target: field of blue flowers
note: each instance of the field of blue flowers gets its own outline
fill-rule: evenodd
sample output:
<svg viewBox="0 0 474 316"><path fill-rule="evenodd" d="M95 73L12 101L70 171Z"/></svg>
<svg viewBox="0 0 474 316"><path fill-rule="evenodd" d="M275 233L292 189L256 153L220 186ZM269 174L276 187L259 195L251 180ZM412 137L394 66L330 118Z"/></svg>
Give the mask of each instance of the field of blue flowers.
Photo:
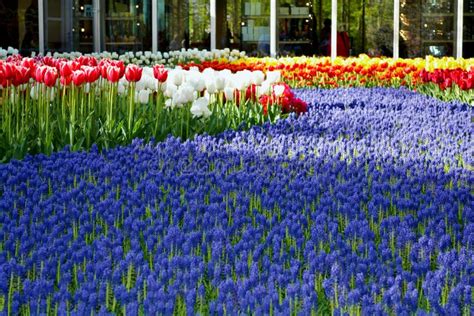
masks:
<svg viewBox="0 0 474 316"><path fill-rule="evenodd" d="M402 89L361 89L300 90L295 93L310 104L308 113L244 131L228 131L216 137L203 136L184 142L172 137L158 144L135 141L132 145L104 151L77 152L61 151L50 156L38 155L0 165L0 312L8 314L120 314L124 315L185 314L254 314L287 315L334 314L369 315L388 314L407 315L411 313L432 314L472 315L474 296L474 168L473 109L463 104L446 103Z"/></svg>

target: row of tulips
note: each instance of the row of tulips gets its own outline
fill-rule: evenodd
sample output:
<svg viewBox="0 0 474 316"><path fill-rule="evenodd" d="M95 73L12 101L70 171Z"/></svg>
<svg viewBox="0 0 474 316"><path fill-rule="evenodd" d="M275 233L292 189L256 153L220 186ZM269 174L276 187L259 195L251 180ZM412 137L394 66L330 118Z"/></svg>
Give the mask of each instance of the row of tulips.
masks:
<svg viewBox="0 0 474 316"><path fill-rule="evenodd" d="M184 64L183 67L197 67L201 69L212 68L217 70L228 69L232 71L253 70L268 71L277 70L281 71L283 80L293 87L320 87L327 88L360 86L367 87L383 86L388 87L406 86L419 91L447 100L459 100L474 105L474 60L435 59L430 57L423 59L403 59L395 60L387 58L370 58L362 56L358 58L349 58L345 59L339 58L334 61L328 58L286 58L277 60L273 59L256 59L248 58L230 62L223 60L206 61L198 64L192 63Z"/></svg>
<svg viewBox="0 0 474 316"><path fill-rule="evenodd" d="M114 52L106 52L85 54L78 52L62 52L46 53L45 57L51 57L55 59L61 59L74 60L78 58L88 57L92 57L98 60L106 59L119 60L127 64L133 64L145 66L151 66L157 64L162 64L169 67L173 67L179 63L194 62L200 63L205 61L223 59L231 61L246 57L246 53L242 51L227 48L223 49L201 50L194 48L188 49L184 49L165 52L159 52L154 53L150 51L132 51L121 54ZM6 59L11 56L18 55L18 50L10 47L7 50L0 48L0 59ZM30 57L41 57L34 52Z"/></svg>
<svg viewBox="0 0 474 316"><path fill-rule="evenodd" d="M77 152L61 151L48 157L39 155L0 165L0 273L0 313L12 315L290 315L472 315L474 275L474 203L472 196L472 108L458 103L449 104L403 89L353 89L301 90L295 93L311 104L307 114L244 131L227 131L216 137L200 136L184 143L172 137L158 144L138 142L128 146L103 151Z"/></svg>
<svg viewBox="0 0 474 316"><path fill-rule="evenodd" d="M21 158L27 153L43 152L48 154L67 145L74 149L89 148L95 143L100 148L129 143L134 138L138 137L148 140L152 138L160 140L171 134L186 139L202 133L214 134L229 129L245 128L268 121L273 122L283 115L293 112L301 113L306 111L306 104L294 96L286 84L280 83L280 72L243 71L234 74L229 71L215 71L211 69L201 72L196 69L184 70L178 67L170 70L160 65L142 68L133 64L126 65L121 61L104 59L99 61L93 57L80 57L72 61L47 57L39 59L17 57L0 62L0 76L2 99L0 122L0 159Z"/></svg>

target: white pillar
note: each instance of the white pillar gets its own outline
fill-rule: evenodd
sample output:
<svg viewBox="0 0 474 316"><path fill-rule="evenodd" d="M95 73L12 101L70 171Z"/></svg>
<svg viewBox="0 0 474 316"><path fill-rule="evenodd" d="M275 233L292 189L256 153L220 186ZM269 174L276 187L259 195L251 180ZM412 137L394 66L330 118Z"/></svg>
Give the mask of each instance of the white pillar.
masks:
<svg viewBox="0 0 474 316"><path fill-rule="evenodd" d="M158 51L158 14L157 5L158 7L157 1L159 0L152 0L152 52L155 53Z"/></svg>
<svg viewBox="0 0 474 316"><path fill-rule="evenodd" d="M272 57L276 57L277 49L277 0L270 0L270 56Z"/></svg>
<svg viewBox="0 0 474 316"><path fill-rule="evenodd" d="M393 17L394 21L393 20L394 25L393 30L393 57L395 60L399 58L399 46L400 26L400 15L399 17L400 11L400 0L394 0L394 13Z"/></svg>
<svg viewBox="0 0 474 316"><path fill-rule="evenodd" d="M456 20L456 58L462 58L463 44L463 0L457 0Z"/></svg>
<svg viewBox="0 0 474 316"><path fill-rule="evenodd" d="M93 0L93 43L94 51L96 52L100 52L101 50L101 27L100 29L101 21L101 11L100 4L101 0Z"/></svg>
<svg viewBox="0 0 474 316"><path fill-rule="evenodd" d="M45 36L44 31L45 33L44 25L45 21L44 16L44 0L38 0L38 24L39 30L38 28L39 37L38 42L39 40L39 53L44 55L45 51Z"/></svg>
<svg viewBox="0 0 474 316"><path fill-rule="evenodd" d="M333 60L336 58L337 54L337 0L331 0L331 59Z"/></svg>
<svg viewBox="0 0 474 316"><path fill-rule="evenodd" d="M216 49L216 34L217 30L216 21L216 0L210 0L210 18L211 38L210 42L211 47L210 48L211 50Z"/></svg>

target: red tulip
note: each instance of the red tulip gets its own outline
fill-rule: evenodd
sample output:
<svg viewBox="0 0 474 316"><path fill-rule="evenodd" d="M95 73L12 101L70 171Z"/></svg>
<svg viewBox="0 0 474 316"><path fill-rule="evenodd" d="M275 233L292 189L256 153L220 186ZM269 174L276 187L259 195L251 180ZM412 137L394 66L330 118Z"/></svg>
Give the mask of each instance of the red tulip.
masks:
<svg viewBox="0 0 474 316"><path fill-rule="evenodd" d="M98 67L94 67L84 66L83 69L85 73L87 83L92 83L98 80L101 74L99 69Z"/></svg>
<svg viewBox="0 0 474 316"><path fill-rule="evenodd" d="M22 66L15 66L14 68L13 85L17 86L28 82L30 78L30 69L26 67Z"/></svg>
<svg viewBox="0 0 474 316"><path fill-rule="evenodd" d="M125 65L123 61L118 61L112 60L111 59L110 64L119 68L119 76L121 79L124 75L125 71Z"/></svg>
<svg viewBox="0 0 474 316"><path fill-rule="evenodd" d="M73 71L69 65L67 64L69 63L64 63L60 65L60 76L63 77L69 77L71 76Z"/></svg>
<svg viewBox="0 0 474 316"><path fill-rule="evenodd" d="M100 61L98 65L101 75L102 78L107 79L107 70L110 65L109 61L108 59L104 59Z"/></svg>
<svg viewBox="0 0 474 316"><path fill-rule="evenodd" d="M66 76L68 77L62 76L60 78L60 84L64 86L69 86L72 81L72 75L70 76Z"/></svg>
<svg viewBox="0 0 474 316"><path fill-rule="evenodd" d="M167 80L168 76L168 70L163 67L165 66L159 65L155 65L153 68L154 77L161 83L165 82Z"/></svg>
<svg viewBox="0 0 474 316"><path fill-rule="evenodd" d="M80 70L77 70L73 72L72 76L72 80L74 84L74 85L78 86L82 85L85 81L86 79L86 75L84 71Z"/></svg>
<svg viewBox="0 0 474 316"><path fill-rule="evenodd" d="M43 56L43 61L44 65L51 66L52 68L55 64L55 61L53 57L49 56L45 56L44 58Z"/></svg>
<svg viewBox="0 0 474 316"><path fill-rule="evenodd" d="M142 75L142 68L138 66L133 64L130 64L126 67L125 72L125 76L128 82L136 82L140 80Z"/></svg>
<svg viewBox="0 0 474 316"><path fill-rule="evenodd" d="M75 60L81 65L86 66L90 66L92 67L97 66L97 59L91 56L80 56Z"/></svg>
<svg viewBox="0 0 474 316"><path fill-rule="evenodd" d="M71 76L73 71L78 69L75 66L74 62L64 62L60 64L60 75L63 77L67 77Z"/></svg>
<svg viewBox="0 0 474 316"><path fill-rule="evenodd" d="M43 78L43 82L46 86L51 87L55 85L58 77L58 72L56 68L46 66L46 70L44 71Z"/></svg>
<svg viewBox="0 0 474 316"><path fill-rule="evenodd" d="M10 80L13 79L15 70L15 64L7 62L8 63L4 63L3 66L4 76L6 80Z"/></svg>
<svg viewBox="0 0 474 316"><path fill-rule="evenodd" d="M256 101L257 98L256 89L257 86L255 84L251 84L251 85L247 87L245 96L247 100L251 100L252 102Z"/></svg>
<svg viewBox="0 0 474 316"><path fill-rule="evenodd" d="M39 83L43 83L45 73L48 68L48 66L41 66L37 68L34 74L34 76L35 80Z"/></svg>
<svg viewBox="0 0 474 316"><path fill-rule="evenodd" d="M21 66L29 68L31 70L37 69L36 68L37 64L33 58L23 58L21 62Z"/></svg>
<svg viewBox="0 0 474 316"><path fill-rule="evenodd" d="M120 68L116 66L111 66L107 67L107 73L106 71L107 80L109 80L111 82L118 82L121 77L120 74Z"/></svg>

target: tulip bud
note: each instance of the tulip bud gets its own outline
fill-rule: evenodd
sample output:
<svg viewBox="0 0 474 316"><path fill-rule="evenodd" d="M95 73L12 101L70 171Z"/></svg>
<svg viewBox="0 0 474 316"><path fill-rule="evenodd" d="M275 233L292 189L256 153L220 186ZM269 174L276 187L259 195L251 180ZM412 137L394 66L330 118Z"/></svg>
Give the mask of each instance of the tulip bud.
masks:
<svg viewBox="0 0 474 316"><path fill-rule="evenodd" d="M98 67L93 67L85 66L83 70L84 70L86 78L85 80L89 83L92 83L98 80L100 76L100 71Z"/></svg>
<svg viewBox="0 0 474 316"><path fill-rule="evenodd" d="M73 72L72 76L72 80L74 84L74 85L79 86L81 85L85 82L86 78L85 72L81 70L77 70Z"/></svg>
<svg viewBox="0 0 474 316"><path fill-rule="evenodd" d="M226 100L231 101L233 101L234 97L234 91L235 89L230 87L226 87L224 90L224 93Z"/></svg>
<svg viewBox="0 0 474 316"><path fill-rule="evenodd" d="M108 66L107 69L106 75L108 80L113 83L118 82L121 77L120 74L120 68L116 66Z"/></svg>
<svg viewBox="0 0 474 316"><path fill-rule="evenodd" d="M161 83L165 82L167 80L168 76L168 70L166 69L161 65L155 65L153 68L153 73L155 78Z"/></svg>
<svg viewBox="0 0 474 316"><path fill-rule="evenodd" d="M136 82L140 80L141 78L143 69L137 65L131 64L127 66L125 70L125 75L126 79L130 82Z"/></svg>
<svg viewBox="0 0 474 316"><path fill-rule="evenodd" d="M52 67L47 67L43 75L43 80L42 80L45 85L49 87L53 87L56 83L56 81L58 77L58 72L56 68Z"/></svg>

